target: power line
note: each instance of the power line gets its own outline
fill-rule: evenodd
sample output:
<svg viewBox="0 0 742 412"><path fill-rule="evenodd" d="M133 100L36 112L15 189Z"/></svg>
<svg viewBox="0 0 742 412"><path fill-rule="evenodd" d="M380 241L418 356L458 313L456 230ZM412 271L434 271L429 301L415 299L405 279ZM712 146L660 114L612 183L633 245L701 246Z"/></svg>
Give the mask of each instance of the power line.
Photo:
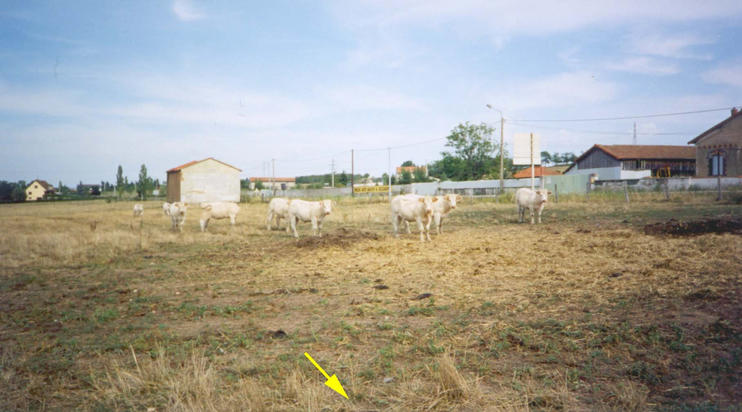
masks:
<svg viewBox="0 0 742 412"><path fill-rule="evenodd" d="M633 132L605 131L583 130L559 127L554 127L535 125L530 124L523 121L517 121L511 120L510 123L523 126L527 126L541 129L560 130L568 131L578 133L596 134L609 135L633 135ZM692 133L672 132L661 132L651 133L647 132L643 133L637 132L637 135L657 135L680 136L689 135Z"/></svg>
<svg viewBox="0 0 742 412"><path fill-rule="evenodd" d="M729 111L731 107L708 109L680 112L656 114L625 116L598 118L565 119L505 119L510 121L533 122L575 122L598 121L622 120L650 118L676 116L722 111Z"/></svg>

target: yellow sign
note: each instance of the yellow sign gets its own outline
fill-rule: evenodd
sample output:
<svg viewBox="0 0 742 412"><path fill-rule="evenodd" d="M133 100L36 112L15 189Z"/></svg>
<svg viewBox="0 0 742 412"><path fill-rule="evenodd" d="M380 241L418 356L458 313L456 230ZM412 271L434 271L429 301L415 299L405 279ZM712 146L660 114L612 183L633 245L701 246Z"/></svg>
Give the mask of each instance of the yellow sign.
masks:
<svg viewBox="0 0 742 412"><path fill-rule="evenodd" d="M324 376L327 380L325 383L326 385L341 395L348 399L347 395L339 381L336 375L334 374L330 377L317 363L306 351L304 354L310 361Z"/></svg>
<svg viewBox="0 0 742 412"><path fill-rule="evenodd" d="M355 194L356 193L371 193L388 192L389 188L388 184L383 186L354 186L353 190Z"/></svg>

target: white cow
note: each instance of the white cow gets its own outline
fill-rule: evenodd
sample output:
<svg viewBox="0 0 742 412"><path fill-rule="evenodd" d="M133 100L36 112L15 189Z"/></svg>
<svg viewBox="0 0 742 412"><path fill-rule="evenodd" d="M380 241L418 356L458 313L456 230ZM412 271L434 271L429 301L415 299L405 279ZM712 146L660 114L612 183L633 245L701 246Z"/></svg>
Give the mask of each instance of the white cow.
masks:
<svg viewBox="0 0 742 412"><path fill-rule="evenodd" d="M162 209L165 216L169 216L170 206L171 204L167 202L164 202L162 206Z"/></svg>
<svg viewBox="0 0 742 412"><path fill-rule="evenodd" d="M135 203L133 207L133 216L136 217L142 216L143 212L143 205L138 203Z"/></svg>
<svg viewBox="0 0 742 412"><path fill-rule="evenodd" d="M534 211L537 211L539 225L541 222L541 217L542 211L548 200L548 195L552 193L545 189L540 189L532 190L528 188L519 188L515 194L515 201L518 207L519 221L521 224L524 220L526 208L530 210L531 224L534 224Z"/></svg>
<svg viewBox="0 0 742 412"><path fill-rule="evenodd" d="M437 234L441 234L442 223L444 218L454 209L457 207L457 203L463 199L460 195L451 194L447 194L442 196L438 196L433 202L433 209L432 218L428 224L428 230L431 223L434 223L436 228ZM402 195L407 198L420 198L423 196L413 194ZM405 221L408 233L410 233L409 222Z"/></svg>
<svg viewBox="0 0 742 412"><path fill-rule="evenodd" d="M229 218L232 226L234 226L236 221L236 217L240 210L239 205L233 202L208 202L199 204L203 210L200 217L200 223L201 231L204 232L208 225L210 219L224 219Z"/></svg>
<svg viewBox="0 0 742 412"><path fill-rule="evenodd" d="M391 203L392 222L394 230L395 237L398 237L399 224L403 221L407 222L412 221L416 221L420 232L420 241L430 240L429 231L430 220L433 212L433 201L438 199L434 197L416 197L403 195L394 197Z"/></svg>
<svg viewBox="0 0 742 412"><path fill-rule="evenodd" d="M296 225L298 221L306 222L311 221L314 235L319 235L321 238L321 230L324 217L328 215L332 212L332 200L312 201L306 201L298 199L292 199L289 204L288 219L295 238L299 238L296 229Z"/></svg>
<svg viewBox="0 0 742 412"><path fill-rule="evenodd" d="M175 202L170 204L168 214L170 216L173 230L178 230L182 232L183 224L185 223L186 215L186 211L187 207L185 203L179 202Z"/></svg>
<svg viewBox="0 0 742 412"><path fill-rule="evenodd" d="M271 230L272 221L275 219L277 228L280 229L280 221L282 218L287 220L286 231L288 234L290 230L290 223L288 223L289 213L289 205L291 201L290 199L282 198L273 198L269 203L268 208L268 212L266 220L266 226L267 230Z"/></svg>

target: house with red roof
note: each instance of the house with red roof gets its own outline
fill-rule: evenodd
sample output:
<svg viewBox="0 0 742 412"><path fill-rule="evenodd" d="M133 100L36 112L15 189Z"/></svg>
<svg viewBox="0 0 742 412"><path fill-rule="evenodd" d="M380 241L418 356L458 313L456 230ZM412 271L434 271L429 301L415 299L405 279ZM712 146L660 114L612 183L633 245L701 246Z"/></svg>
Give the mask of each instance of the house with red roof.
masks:
<svg viewBox="0 0 742 412"><path fill-rule="evenodd" d="M192 161L167 170L167 202L182 202L196 204L203 202L223 201L240 202L240 175L241 169L210 157L202 160Z"/></svg>
<svg viewBox="0 0 742 412"><path fill-rule="evenodd" d="M565 171L565 174L584 174L595 175L598 180L616 180L637 179L649 177L694 176L696 168L696 149L691 146L657 145L606 145L596 144L578 157L573 165Z"/></svg>
<svg viewBox="0 0 742 412"><path fill-rule="evenodd" d="M688 142L696 146L696 176L700 177L721 176L742 176L742 111L735 107L731 109L731 116L715 125Z"/></svg>

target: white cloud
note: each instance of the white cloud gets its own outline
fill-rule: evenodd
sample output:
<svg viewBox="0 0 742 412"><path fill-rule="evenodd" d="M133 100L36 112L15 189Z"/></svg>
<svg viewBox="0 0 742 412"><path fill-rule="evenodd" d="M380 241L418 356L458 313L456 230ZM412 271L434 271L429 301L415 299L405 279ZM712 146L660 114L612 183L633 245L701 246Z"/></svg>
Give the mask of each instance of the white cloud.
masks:
<svg viewBox="0 0 742 412"><path fill-rule="evenodd" d="M205 17L199 10L197 10L189 0L174 0L173 4L172 9L178 19L188 22L197 20L201 19Z"/></svg>
<svg viewBox="0 0 742 412"><path fill-rule="evenodd" d="M503 92L495 93L483 101L501 102L507 107L508 111L517 111L538 108L567 108L581 105L598 103L611 100L616 95L616 86L609 82L599 80L590 73L581 71L558 74L524 83L507 88Z"/></svg>
<svg viewBox="0 0 742 412"><path fill-rule="evenodd" d="M339 19L352 28L403 26L413 23L421 26L438 27L445 25L446 29L470 31L474 30L492 35L512 35L519 34L542 35L591 27L602 27L626 23L637 24L647 21L681 22L720 17L730 17L742 14L742 3L735 0L700 2L693 0L659 0L655 1L631 0L610 3L587 0L567 0L559 2L546 2L538 0L510 0L494 2L489 0L460 0L455 2L448 0L392 0L370 1L362 2L337 2L334 7Z"/></svg>
<svg viewBox="0 0 742 412"><path fill-rule="evenodd" d="M644 56L637 57L630 57L623 60L606 64L606 68L610 70L653 75L669 75L678 73L679 71L676 65L662 62L662 61Z"/></svg>
<svg viewBox="0 0 742 412"><path fill-rule="evenodd" d="M637 31L628 36L627 41L627 47L630 52L638 54L663 57L707 60L712 58L709 54L696 52L692 49L697 46L702 46L715 43L715 40L707 36L691 33L675 33L671 34L661 33L654 33L642 31Z"/></svg>
<svg viewBox="0 0 742 412"><path fill-rule="evenodd" d="M329 91L327 96L331 104L336 107L340 107L344 110L419 110L424 109L425 105L421 100L411 97L399 92L386 90L378 87L374 87L363 85L355 85L357 86L339 87Z"/></svg>
<svg viewBox="0 0 742 412"><path fill-rule="evenodd" d="M727 85L737 87L742 87L742 59L735 62L730 62L705 72L702 75L702 79L707 82L710 83Z"/></svg>

